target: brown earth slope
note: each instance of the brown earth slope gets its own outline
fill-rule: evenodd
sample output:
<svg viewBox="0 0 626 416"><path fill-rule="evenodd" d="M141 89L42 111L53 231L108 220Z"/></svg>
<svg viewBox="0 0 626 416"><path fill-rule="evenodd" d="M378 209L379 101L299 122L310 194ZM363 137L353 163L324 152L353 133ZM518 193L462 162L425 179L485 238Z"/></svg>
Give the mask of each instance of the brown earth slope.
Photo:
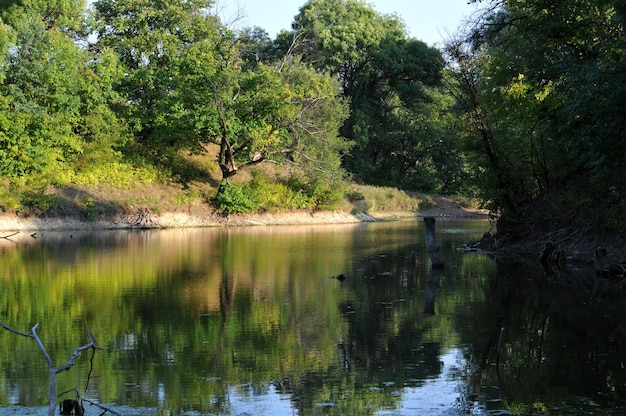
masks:
<svg viewBox="0 0 626 416"><path fill-rule="evenodd" d="M98 215L97 218L88 219L75 215L22 216L8 213L0 214L0 230L7 232L48 230L98 229L143 228L160 228L226 226L288 224L345 223L384 220L417 216L433 216L441 218L470 218L479 219L489 217L486 210L465 208L458 202L452 199L443 197L433 197L429 208L415 212L380 212L356 213L349 210L323 211L293 211L289 212L222 215L202 204L191 203L183 209L168 209L158 212L142 207L135 208L131 206L120 213L109 215ZM158 195L151 194L150 198L158 199Z"/></svg>

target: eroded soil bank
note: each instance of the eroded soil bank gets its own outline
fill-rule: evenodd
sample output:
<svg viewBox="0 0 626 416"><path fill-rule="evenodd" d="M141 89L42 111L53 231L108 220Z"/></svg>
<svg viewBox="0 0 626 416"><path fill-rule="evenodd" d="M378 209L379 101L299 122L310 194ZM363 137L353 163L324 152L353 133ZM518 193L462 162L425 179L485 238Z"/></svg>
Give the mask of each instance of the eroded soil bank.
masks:
<svg viewBox="0 0 626 416"><path fill-rule="evenodd" d="M453 200L438 196L431 208L414 212L390 212L356 213L341 211L294 211L290 212L223 215L210 210L191 210L187 212L175 212L153 213L145 209L138 209L132 212L108 217L89 220L76 216L22 216L6 213L0 215L0 239L10 239L31 238L45 231L97 230L116 229L206 227L356 223L431 216L440 219L490 219L488 210L466 208ZM565 228L558 231L530 236L522 240L511 242L499 235L490 235L474 247L489 252L499 261L510 263L515 262L532 263L536 267L543 267L547 278L560 280L592 290L597 293L609 292L626 294L626 237L619 235L588 235L575 228ZM552 252L548 252L547 247L552 247Z"/></svg>
<svg viewBox="0 0 626 416"><path fill-rule="evenodd" d="M196 209L185 212L174 212L154 213L146 209L139 209L123 214L89 220L76 216L21 216L7 213L0 215L0 238L12 232L34 232L48 230L92 230L138 228L171 228L194 227L269 225L353 223L425 216L432 216L440 218L471 218L475 219L488 218L488 210L464 208L454 201L443 197L437 197L432 208L415 212L389 212L355 213L340 211L297 211L277 213L263 212L265 213L223 215L207 209Z"/></svg>

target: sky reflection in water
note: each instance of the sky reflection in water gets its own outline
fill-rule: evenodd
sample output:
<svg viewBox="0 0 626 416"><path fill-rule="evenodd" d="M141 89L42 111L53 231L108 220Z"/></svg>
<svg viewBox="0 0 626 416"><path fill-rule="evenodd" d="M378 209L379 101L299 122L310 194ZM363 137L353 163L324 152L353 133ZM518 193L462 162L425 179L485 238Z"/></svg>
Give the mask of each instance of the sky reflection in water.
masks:
<svg viewBox="0 0 626 416"><path fill-rule="evenodd" d="M601 303L547 284L543 275L499 266L479 253L464 253L458 248L489 229L489 223L472 221L438 221L438 241L443 245L446 267L442 272L430 269L421 220L391 223L321 226L267 227L80 234L48 233L37 241L0 242L4 260L1 320L23 331L39 321L41 337L59 362L84 340L85 327L90 327L105 351L97 354L94 366L98 375L84 395L126 415L397 415L526 414L544 407L553 415L614 411L611 391L624 391L625 375L619 372L620 354L614 346L624 339L617 303L607 312ZM0 347L14 354L0 356L0 416L19 414L45 415L47 376L37 349L26 340L0 332ZM88 367L85 359L60 378L59 391L83 387ZM507 328L499 366L495 367L496 347L502 326ZM601 314L606 318L599 323L588 318ZM87 415L100 413L87 407Z"/></svg>

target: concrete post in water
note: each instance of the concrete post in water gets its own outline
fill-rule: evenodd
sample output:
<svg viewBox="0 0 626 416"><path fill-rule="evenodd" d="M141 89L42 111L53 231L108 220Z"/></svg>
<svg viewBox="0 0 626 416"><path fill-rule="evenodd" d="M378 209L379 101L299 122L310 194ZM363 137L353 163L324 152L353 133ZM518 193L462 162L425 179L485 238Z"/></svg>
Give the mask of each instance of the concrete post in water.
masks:
<svg viewBox="0 0 626 416"><path fill-rule="evenodd" d="M428 250L430 256L431 264L432 268L444 268L443 251L441 245L437 244L435 234L435 217L424 217L426 242Z"/></svg>

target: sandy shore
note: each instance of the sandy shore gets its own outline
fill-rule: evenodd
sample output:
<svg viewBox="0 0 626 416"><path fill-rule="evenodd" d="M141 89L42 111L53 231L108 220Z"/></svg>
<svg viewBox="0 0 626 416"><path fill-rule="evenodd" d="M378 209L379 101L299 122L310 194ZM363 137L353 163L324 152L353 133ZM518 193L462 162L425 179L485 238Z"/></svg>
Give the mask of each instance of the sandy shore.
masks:
<svg viewBox="0 0 626 416"><path fill-rule="evenodd" d="M21 216L13 214L0 214L0 230L5 234L12 232L33 232L45 230L92 230L138 228L172 228L195 227L303 224L322 224L368 222L401 218L432 216L443 218L487 218L488 214L485 210L468 210L458 206L450 205L435 208L419 212L404 212L360 213L356 214L338 211L304 211L274 214L275 213L239 214L226 216L208 212L181 213L183 212L157 214L144 211L139 211L135 213L90 221L75 217L51 217Z"/></svg>

